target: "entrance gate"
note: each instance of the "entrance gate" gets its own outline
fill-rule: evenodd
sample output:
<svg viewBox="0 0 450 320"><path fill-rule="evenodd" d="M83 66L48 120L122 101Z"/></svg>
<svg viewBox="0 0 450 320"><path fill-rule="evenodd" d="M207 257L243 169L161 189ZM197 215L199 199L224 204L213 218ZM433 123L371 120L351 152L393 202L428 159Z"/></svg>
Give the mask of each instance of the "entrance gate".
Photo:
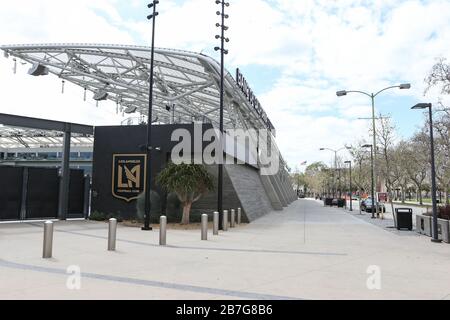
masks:
<svg viewBox="0 0 450 320"><path fill-rule="evenodd" d="M23 188L23 168L15 167L0 167L0 220L19 220L21 215L21 208Z"/></svg>
<svg viewBox="0 0 450 320"><path fill-rule="evenodd" d="M57 168L19 167L12 167L0 166L0 221L4 221L44 219L54 219L58 218L58 208L60 188L60 177ZM84 171L80 170L70 169L69 198L69 205L67 218L82 218L87 217L87 212L89 197L90 177L84 175Z"/></svg>

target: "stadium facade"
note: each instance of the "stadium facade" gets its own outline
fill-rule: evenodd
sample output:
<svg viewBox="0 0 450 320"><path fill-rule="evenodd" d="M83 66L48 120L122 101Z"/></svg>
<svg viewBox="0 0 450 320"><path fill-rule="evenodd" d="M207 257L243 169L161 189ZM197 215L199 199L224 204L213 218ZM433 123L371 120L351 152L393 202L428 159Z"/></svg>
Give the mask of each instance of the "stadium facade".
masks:
<svg viewBox="0 0 450 320"><path fill-rule="evenodd" d="M116 112L139 119L138 124L126 123L120 126L94 127L95 132L93 138L72 136L71 162L92 162L92 211L117 214L128 218L136 214L136 193L141 192L145 182L140 181L137 173L144 170L145 156L141 146L145 144L145 125L147 121L150 68L150 47L86 44L53 44L49 45L22 45L0 46L6 58L20 59L30 64L29 74L35 76L55 75L63 81L72 83L82 88L85 98L90 91L96 101L110 100L115 102ZM254 151L245 143L238 144L234 150L226 150L227 155L237 161L225 165L224 208L242 207L246 219L251 221L273 210L281 210L297 199L289 178L290 170L281 155L277 158L277 170L269 174L263 172L269 156L260 150L270 145L270 153L279 155L275 137L275 128L241 72L237 69L235 78L226 71L225 80L224 125L227 135L236 130L246 132L251 145L257 146ZM158 146L158 152L152 153L152 170L155 175L170 161L171 151L176 144L173 138L174 132L181 129L194 135L199 126L202 132L219 127L219 112L220 64L204 54L170 49L155 49L155 61L153 114L154 146ZM47 161L58 161L59 154L57 148L61 148L64 139L23 128L20 137L11 133L11 129L4 126L0 131L10 133L0 136L0 153L3 157L1 162L17 165L27 161L35 164ZM174 195L166 194L152 181L152 208L155 214L172 210L174 217L180 209ZM194 212L214 211L216 198L212 191L193 207ZM216 174L217 166L209 165L207 169ZM192 159L196 158L199 150L192 150ZM7 145L4 141L12 141L21 145ZM206 146L203 142L199 152L203 152ZM38 143L27 143L27 139Z"/></svg>

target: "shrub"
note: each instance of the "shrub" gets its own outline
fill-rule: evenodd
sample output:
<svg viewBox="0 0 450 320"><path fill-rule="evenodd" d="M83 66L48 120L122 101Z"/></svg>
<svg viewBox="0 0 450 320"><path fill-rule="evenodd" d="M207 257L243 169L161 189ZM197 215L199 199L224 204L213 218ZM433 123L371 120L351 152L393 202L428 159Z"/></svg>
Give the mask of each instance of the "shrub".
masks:
<svg viewBox="0 0 450 320"><path fill-rule="evenodd" d="M107 215L105 220L108 220L114 218L120 223L123 222L123 218L118 214L109 214Z"/></svg>
<svg viewBox="0 0 450 320"><path fill-rule="evenodd" d="M95 221L106 221L112 218L118 219L116 220L119 222L123 222L123 218L120 215L116 214L106 214L102 212L97 211L93 211L89 217L90 220Z"/></svg>
<svg viewBox="0 0 450 320"><path fill-rule="evenodd" d="M101 212L95 211L91 213L89 217L89 220L96 221L105 221L106 219L106 214L105 214Z"/></svg>

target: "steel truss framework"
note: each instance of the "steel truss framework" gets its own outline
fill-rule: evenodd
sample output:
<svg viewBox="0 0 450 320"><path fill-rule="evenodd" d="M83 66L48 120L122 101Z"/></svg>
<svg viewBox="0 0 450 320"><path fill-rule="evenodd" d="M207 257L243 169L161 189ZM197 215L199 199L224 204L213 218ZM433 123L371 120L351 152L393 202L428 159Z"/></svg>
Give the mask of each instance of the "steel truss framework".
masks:
<svg viewBox="0 0 450 320"><path fill-rule="evenodd" d="M47 67L51 73L66 81L77 85L93 93L108 92L107 99L114 101L117 105L118 110L126 114L135 114L147 117L150 68L150 48L138 46L89 44L41 44L37 45L14 45L0 46L6 57L13 56L32 64L40 64ZM213 124L217 129L219 125L219 102L220 64L204 54L178 50L155 48L154 99L153 106L154 122L165 124L174 123L191 123L195 121ZM229 72L225 73L224 129L266 129L266 123L251 105Z"/></svg>
<svg viewBox="0 0 450 320"><path fill-rule="evenodd" d="M12 55L32 64L39 63L49 68L50 73L55 74L63 80L73 83L93 93L104 91L108 92L108 99L112 100L122 107L125 113L138 113L147 116L150 52L150 48L133 46L71 44L61 45L35 45L1 46L7 55ZM155 96L154 103L155 121L162 123L169 123L173 120L170 108L175 107L176 121L182 123L196 121L202 121L217 124L219 116L219 64L210 57L200 54L184 51L164 49L155 49ZM260 118L247 102L231 75L226 73L226 103L225 122L227 128L264 128Z"/></svg>
<svg viewBox="0 0 450 320"><path fill-rule="evenodd" d="M36 129L21 128L5 126L0 126L0 148L8 149L9 148L17 148L21 147L30 148L42 148L61 147L63 144L63 139L64 135L62 132L38 130ZM93 137L88 135L78 134L72 134L71 141L71 146L84 147L93 147Z"/></svg>

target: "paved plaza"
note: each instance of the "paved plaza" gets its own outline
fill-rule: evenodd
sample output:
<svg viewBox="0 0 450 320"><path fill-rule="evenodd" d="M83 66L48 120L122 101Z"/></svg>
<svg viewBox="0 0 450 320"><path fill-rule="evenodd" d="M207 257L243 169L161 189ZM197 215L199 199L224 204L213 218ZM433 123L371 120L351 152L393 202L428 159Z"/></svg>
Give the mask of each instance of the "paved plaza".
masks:
<svg viewBox="0 0 450 320"><path fill-rule="evenodd" d="M107 252L107 224L83 221L55 222L53 259L45 260L41 258L43 229L43 223L0 224L0 299L253 299L450 299L450 246L446 244L432 244L429 238L410 232L391 230L371 223L367 219L337 208L325 208L321 202L310 200L299 200L282 212L274 212L251 224L238 227L213 238L211 231L208 241L200 241L200 230L169 230L167 237L168 247L158 247L159 231L144 232L137 228L119 226L117 252ZM380 271L380 289L368 289L367 282L374 267ZM78 268L81 272L81 287L77 289L70 285L72 277L66 271Z"/></svg>

